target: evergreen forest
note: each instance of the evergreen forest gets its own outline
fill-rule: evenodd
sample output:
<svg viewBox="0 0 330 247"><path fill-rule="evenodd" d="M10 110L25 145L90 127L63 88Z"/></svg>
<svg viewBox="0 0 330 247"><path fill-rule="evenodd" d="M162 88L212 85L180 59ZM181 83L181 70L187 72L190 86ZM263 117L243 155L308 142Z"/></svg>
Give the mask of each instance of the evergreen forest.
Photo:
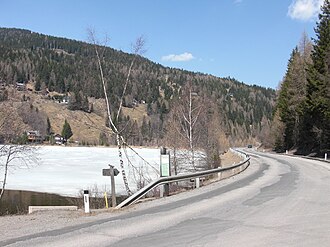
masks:
<svg viewBox="0 0 330 247"><path fill-rule="evenodd" d="M330 151L330 1L326 0L321 10L315 29L316 36L312 41L304 33L299 44L292 52L288 64L286 73L278 93L276 108L273 121L274 143L275 150L282 152L286 150L292 150L298 154L309 154L322 156L326 153Z"/></svg>
<svg viewBox="0 0 330 247"><path fill-rule="evenodd" d="M219 139L228 146L254 144L261 140L266 138L269 131L275 103L275 90L254 85L247 85L231 77L221 78L206 74L165 67L138 55L132 69L122 104L125 109L133 109L140 104L145 105L147 116L140 122L135 121L128 115L121 113L117 120L129 144L148 145L159 145L161 141L169 138L171 129L176 129L171 124L170 119L174 117L174 109L178 109L177 104L186 104L181 101L186 91L194 92L194 103L203 106L203 120L200 127L203 131L196 130L196 142L202 143L208 134L211 138L213 130L205 125L212 122L219 130ZM38 93L51 92L70 96L69 110L74 111L93 112L93 107L90 103L92 99L103 99L104 95L97 61L93 44L89 43L44 35L27 30L8 28L0 28L0 80L2 85L7 86L14 85L18 83L32 83L34 92ZM127 74L134 55L113 49L107 46L96 46L100 53L107 92L113 113L119 108ZM113 139L105 137L105 133L101 131L99 143L116 143ZM3 91L1 100L5 101L7 97ZM47 116L43 116L46 124Z"/></svg>

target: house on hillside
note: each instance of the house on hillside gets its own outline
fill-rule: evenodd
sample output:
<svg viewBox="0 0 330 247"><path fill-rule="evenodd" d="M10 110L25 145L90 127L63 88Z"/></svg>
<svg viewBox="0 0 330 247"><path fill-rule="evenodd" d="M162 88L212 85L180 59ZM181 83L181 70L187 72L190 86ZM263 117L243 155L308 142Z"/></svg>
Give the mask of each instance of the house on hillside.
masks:
<svg viewBox="0 0 330 247"><path fill-rule="evenodd" d="M42 136L39 131L28 131L26 132L27 136L28 142L35 143L41 143L43 140Z"/></svg>
<svg viewBox="0 0 330 247"><path fill-rule="evenodd" d="M70 96L61 94L55 94L57 95L53 95L52 98L53 101L60 104L69 104L70 100Z"/></svg>
<svg viewBox="0 0 330 247"><path fill-rule="evenodd" d="M63 104L69 104L70 100L70 97L68 96L64 96L62 100L63 101L59 103Z"/></svg>
<svg viewBox="0 0 330 247"><path fill-rule="evenodd" d="M17 82L16 85L16 89L19 91L26 91L26 84L23 82Z"/></svg>
<svg viewBox="0 0 330 247"><path fill-rule="evenodd" d="M56 144L60 145L65 143L66 142L65 138L60 135L61 134L58 134L54 135L54 140Z"/></svg>

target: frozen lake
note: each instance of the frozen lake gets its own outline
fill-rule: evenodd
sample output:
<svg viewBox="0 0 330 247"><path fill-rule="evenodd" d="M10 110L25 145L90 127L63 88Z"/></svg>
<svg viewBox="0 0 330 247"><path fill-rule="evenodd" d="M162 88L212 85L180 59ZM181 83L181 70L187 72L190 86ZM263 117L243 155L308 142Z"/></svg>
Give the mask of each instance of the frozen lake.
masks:
<svg viewBox="0 0 330 247"><path fill-rule="evenodd" d="M114 166L120 171L120 167L117 148L97 147L73 147L51 146L40 147L39 154L40 164L27 168L22 168L14 170L10 170L7 181L6 189L25 190L53 193L70 196L78 196L81 190L90 189L96 186L100 192L110 191L110 177L106 177L102 176L102 169L109 168L108 163ZM158 178L160 158L160 149L147 149L137 148L133 150L138 152L150 165L148 165L140 158L127 148L127 153L132 163L138 170L144 174L149 181ZM125 169L129 182L130 188L133 192L137 190L137 182L140 177L133 173L134 168L124 158ZM121 173L115 177L116 189L116 194L125 194L126 192ZM4 173L1 169L1 177ZM123 151L123 158L125 156Z"/></svg>

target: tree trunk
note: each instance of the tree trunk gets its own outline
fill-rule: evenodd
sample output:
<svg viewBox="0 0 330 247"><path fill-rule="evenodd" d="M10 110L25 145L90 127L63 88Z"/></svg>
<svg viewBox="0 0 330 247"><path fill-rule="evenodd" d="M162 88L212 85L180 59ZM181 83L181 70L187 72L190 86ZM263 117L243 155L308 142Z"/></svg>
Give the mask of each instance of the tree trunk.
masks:
<svg viewBox="0 0 330 247"><path fill-rule="evenodd" d="M1 200L5 190L6 183L8 172L8 166L11 154L11 147L9 147L9 154L8 152L5 164L4 174L4 178L0 194L0 202Z"/></svg>
<svg viewBox="0 0 330 247"><path fill-rule="evenodd" d="M124 183L127 194L130 196L132 193L129 187L128 183L124 166L124 164L122 156L122 150L121 152L122 146L120 138L120 136L117 132L116 136L118 151L119 158L120 162L121 171L123 178Z"/></svg>

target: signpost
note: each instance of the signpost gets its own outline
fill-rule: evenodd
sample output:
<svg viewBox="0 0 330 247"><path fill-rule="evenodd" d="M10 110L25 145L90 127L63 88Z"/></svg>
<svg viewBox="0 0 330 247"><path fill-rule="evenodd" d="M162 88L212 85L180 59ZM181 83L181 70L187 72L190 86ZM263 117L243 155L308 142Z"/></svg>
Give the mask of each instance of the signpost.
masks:
<svg viewBox="0 0 330 247"><path fill-rule="evenodd" d="M113 166L109 164L109 169L103 169L102 172L103 176L110 176L111 181L111 185L112 203L112 207L116 207L117 204L116 203L115 185L115 181L114 177L118 175L119 173L118 169L117 169Z"/></svg>
<svg viewBox="0 0 330 247"><path fill-rule="evenodd" d="M110 170L112 169L103 169L102 172L103 176L111 176L111 171ZM119 173L118 169L114 168L113 171L114 169L114 176L117 176Z"/></svg>

